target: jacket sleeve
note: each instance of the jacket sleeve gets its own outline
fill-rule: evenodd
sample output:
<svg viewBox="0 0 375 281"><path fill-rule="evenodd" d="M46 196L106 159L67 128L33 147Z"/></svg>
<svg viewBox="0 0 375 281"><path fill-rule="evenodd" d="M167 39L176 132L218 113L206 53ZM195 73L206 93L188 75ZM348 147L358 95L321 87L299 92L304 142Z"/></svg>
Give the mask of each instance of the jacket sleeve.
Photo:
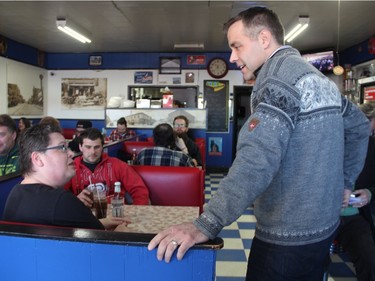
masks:
<svg viewBox="0 0 375 281"><path fill-rule="evenodd" d="M364 165L367 151L370 132L370 128L369 121L360 109L342 95L342 103L344 126L345 141L344 156L344 178L345 188L349 189L353 189L356 180Z"/></svg>

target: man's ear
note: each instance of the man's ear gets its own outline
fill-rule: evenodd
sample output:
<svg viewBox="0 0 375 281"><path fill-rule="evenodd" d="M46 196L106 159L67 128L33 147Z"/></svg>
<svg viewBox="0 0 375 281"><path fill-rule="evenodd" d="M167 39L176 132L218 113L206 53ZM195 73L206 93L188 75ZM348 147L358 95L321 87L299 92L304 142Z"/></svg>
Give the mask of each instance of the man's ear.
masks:
<svg viewBox="0 0 375 281"><path fill-rule="evenodd" d="M271 32L269 30L265 29L264 29L259 33L258 38L258 39L260 43L263 47L265 49L269 48L269 47L271 44L273 38Z"/></svg>

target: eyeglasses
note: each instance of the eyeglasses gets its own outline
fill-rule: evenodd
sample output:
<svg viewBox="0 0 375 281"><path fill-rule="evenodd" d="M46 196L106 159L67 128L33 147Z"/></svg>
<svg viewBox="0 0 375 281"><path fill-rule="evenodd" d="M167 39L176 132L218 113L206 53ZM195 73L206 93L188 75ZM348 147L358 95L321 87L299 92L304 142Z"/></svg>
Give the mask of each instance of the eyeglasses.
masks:
<svg viewBox="0 0 375 281"><path fill-rule="evenodd" d="M47 147L43 149L39 149L38 151L43 151L52 150L54 149L59 150L65 152L67 152L68 148L65 144L62 144L62 145Z"/></svg>
<svg viewBox="0 0 375 281"><path fill-rule="evenodd" d="M187 126L184 124L174 124L175 129L176 128L183 127Z"/></svg>

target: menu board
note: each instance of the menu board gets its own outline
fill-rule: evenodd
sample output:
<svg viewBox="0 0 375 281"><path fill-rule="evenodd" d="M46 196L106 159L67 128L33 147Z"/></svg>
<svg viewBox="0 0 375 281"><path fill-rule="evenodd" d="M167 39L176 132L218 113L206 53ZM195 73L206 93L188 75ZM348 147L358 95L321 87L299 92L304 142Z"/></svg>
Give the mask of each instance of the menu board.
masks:
<svg viewBox="0 0 375 281"><path fill-rule="evenodd" d="M204 80L204 94L206 102L207 114L207 127L208 131L213 132L228 132L228 128L229 94L229 81L225 80Z"/></svg>

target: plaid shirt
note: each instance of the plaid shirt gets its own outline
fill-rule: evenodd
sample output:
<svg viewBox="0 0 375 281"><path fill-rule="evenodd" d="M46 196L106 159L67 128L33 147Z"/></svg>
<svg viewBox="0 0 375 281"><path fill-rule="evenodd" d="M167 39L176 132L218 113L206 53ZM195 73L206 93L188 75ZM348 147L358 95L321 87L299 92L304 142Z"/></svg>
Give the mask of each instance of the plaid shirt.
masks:
<svg viewBox="0 0 375 281"><path fill-rule="evenodd" d="M117 129L116 129L112 131L109 137L110 140L112 141L121 140L127 138L136 136L136 135L135 131L131 130L128 130L124 133L119 133Z"/></svg>
<svg viewBox="0 0 375 281"><path fill-rule="evenodd" d="M187 155L180 151L175 151L167 148L161 147L154 147L150 148L145 148L140 151L137 158L138 164L142 165L161 166L194 166L191 158Z"/></svg>

